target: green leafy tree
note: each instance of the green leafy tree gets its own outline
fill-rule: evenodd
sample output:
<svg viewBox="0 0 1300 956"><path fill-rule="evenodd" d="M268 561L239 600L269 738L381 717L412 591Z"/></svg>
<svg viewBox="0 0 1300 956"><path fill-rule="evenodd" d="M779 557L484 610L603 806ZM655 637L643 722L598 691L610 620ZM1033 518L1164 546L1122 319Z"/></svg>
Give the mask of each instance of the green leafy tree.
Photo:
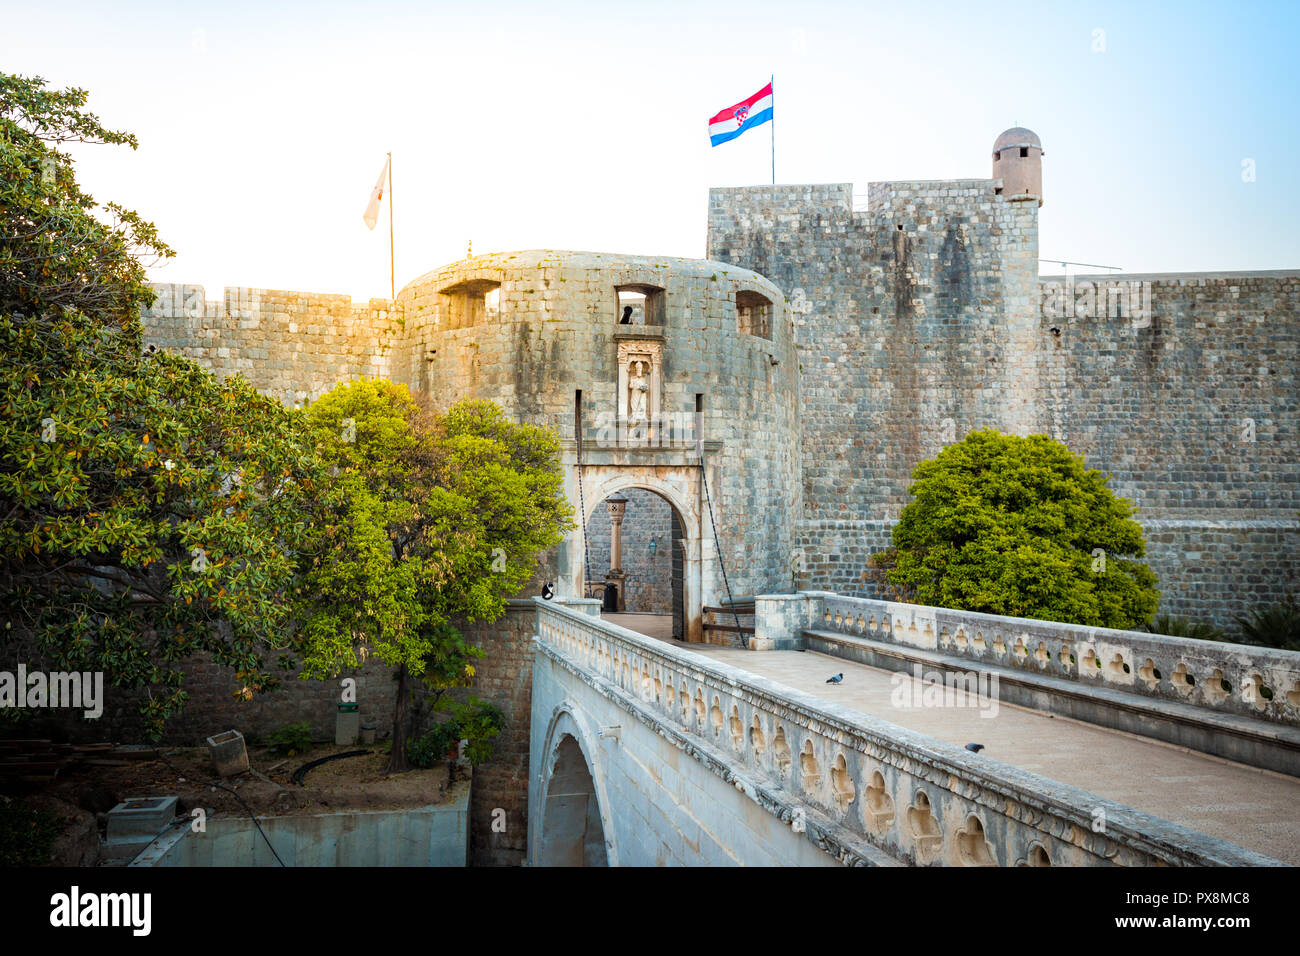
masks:
<svg viewBox="0 0 1300 956"><path fill-rule="evenodd" d="M910 501L893 531L893 547L874 559L896 596L908 601L974 611L1115 628L1131 628L1149 621L1158 603L1155 575L1139 560L1146 552L1141 527L1131 518L1132 506L1109 490L1105 475L1085 468L1082 458L1047 436L1012 437L989 430L975 432L915 468Z"/></svg>
<svg viewBox="0 0 1300 956"><path fill-rule="evenodd" d="M276 684L268 659L291 646L288 593L297 563L296 541L305 530L302 503L320 476L296 415L239 379L221 383L193 362L143 349L139 309L154 300L139 256L170 256L150 225L116 204L100 208L75 182L70 158L57 147L69 141L135 145L134 136L105 129L84 109L85 91L48 91L43 81L0 74L0 410L0 605L6 636L29 632L57 667L104 671L110 684L146 690L141 711L152 734L185 702L183 659L200 649L235 669L241 685L231 691L245 698Z"/></svg>
<svg viewBox="0 0 1300 956"><path fill-rule="evenodd" d="M570 523L571 510L563 493L556 437L540 428L512 424L492 402L460 402L442 415L421 407L402 386L378 379L340 386L310 406L308 414L318 453L333 471L329 495L322 499L314 540L306 552L300 588L305 677L330 678L361 665L370 654L397 669L398 688L390 766L392 773L407 769L411 683L417 680L434 694L471 683L479 651L466 643L455 621L494 621L532 574L538 553L559 542Z"/></svg>

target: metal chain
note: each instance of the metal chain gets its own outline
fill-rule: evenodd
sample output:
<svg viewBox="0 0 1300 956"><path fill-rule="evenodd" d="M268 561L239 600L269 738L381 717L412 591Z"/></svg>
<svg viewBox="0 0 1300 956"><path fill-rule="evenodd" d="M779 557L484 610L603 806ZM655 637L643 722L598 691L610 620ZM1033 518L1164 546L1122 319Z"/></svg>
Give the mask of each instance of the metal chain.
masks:
<svg viewBox="0 0 1300 956"><path fill-rule="evenodd" d="M704 488L710 521L714 537L719 566L722 574L729 604L732 611L737 633L743 647L748 648L748 640L744 632L740 630L740 624L725 568L725 563L721 549L712 507L703 455L701 454L700 463L702 483Z"/></svg>
<svg viewBox="0 0 1300 956"><path fill-rule="evenodd" d="M580 431L577 435L577 472L580 496L580 518L584 555L584 580L580 582L579 595L584 600L587 596L587 587L590 580L590 567L588 543L586 532L586 524L585 499L582 478L582 437Z"/></svg>

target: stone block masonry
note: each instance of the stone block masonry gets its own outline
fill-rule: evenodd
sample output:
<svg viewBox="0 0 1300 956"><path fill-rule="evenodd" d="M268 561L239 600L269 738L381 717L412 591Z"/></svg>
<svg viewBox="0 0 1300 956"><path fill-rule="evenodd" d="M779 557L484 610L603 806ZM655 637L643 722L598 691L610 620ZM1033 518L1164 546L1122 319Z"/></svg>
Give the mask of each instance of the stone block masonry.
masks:
<svg viewBox="0 0 1300 956"><path fill-rule="evenodd" d="M794 318L801 376L803 514L795 532L808 586L876 595L862 576L871 554L888 546L915 465L975 429L989 427L1013 434L1048 433L1084 456L1086 464L1111 475L1114 491L1133 501L1147 533L1149 562L1161 581L1163 611L1235 629L1236 617L1297 592L1300 495L1298 354L1300 350L1300 272L1074 277L1072 285L1037 275L1037 203L1004 200L993 179L870 184L868 209L854 211L851 184L714 189L710 193L708 256L762 272L783 288Z"/></svg>
<svg viewBox="0 0 1300 956"><path fill-rule="evenodd" d="M1300 584L1300 457L1297 453L1300 436L1300 271L1234 274L1079 276L1067 288L1063 280L1042 278L1038 323L1042 360L1040 391L1044 430L1084 455L1088 465L1111 475L1114 491L1134 502L1147 535L1149 561L1162 582L1162 610L1235 629L1235 618L1296 592ZM1113 298L1101 293L1123 285L1141 294Z"/></svg>
<svg viewBox="0 0 1300 956"><path fill-rule="evenodd" d="M167 720L164 743L198 747L211 735L234 729L255 740L290 724L308 722L314 741L333 741L342 677L354 677L361 724L375 723L383 736L391 731L396 686L391 669L372 657L358 672L342 674L338 681L298 680L298 672L275 672L282 682L279 688L244 701L237 695L244 683L236 677L234 668L217 665L204 652L186 658L184 688L190 697L181 713ZM82 720L80 714L63 708L34 713L23 725L23 733L89 743L105 741L138 742L146 739L138 707L143 693L114 687L105 682L103 715L97 720ZM8 645L11 669L18 660L47 669L55 669L30 638L21 636Z"/></svg>
<svg viewBox="0 0 1300 956"><path fill-rule="evenodd" d="M470 861L472 865L513 866L522 864L527 848L527 806L535 612L532 600L522 599L510 601L505 616L496 622L471 625L464 631L469 642L485 651L485 657L476 664L477 672L472 694L495 704L503 711L506 727L495 741L494 759L475 768L470 810L471 818Z"/></svg>
<svg viewBox="0 0 1300 956"><path fill-rule="evenodd" d="M355 305L349 296L237 287L226 287L222 301L207 301L202 286L154 283L157 301L141 314L148 343L193 359L222 378L241 374L260 391L294 404L313 400L337 384L367 377L392 377L392 356L403 340L403 327L389 299L371 299L366 306Z"/></svg>

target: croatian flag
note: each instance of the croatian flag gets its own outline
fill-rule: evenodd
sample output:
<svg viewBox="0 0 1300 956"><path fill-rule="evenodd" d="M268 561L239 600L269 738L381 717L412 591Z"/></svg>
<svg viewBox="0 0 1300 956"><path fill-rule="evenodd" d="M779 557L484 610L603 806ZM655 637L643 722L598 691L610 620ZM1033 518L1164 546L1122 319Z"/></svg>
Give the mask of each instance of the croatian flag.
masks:
<svg viewBox="0 0 1300 956"><path fill-rule="evenodd" d="M768 83L754 95L717 113L709 122L709 132L712 146L717 146L739 136L745 131L773 120L773 97L772 82Z"/></svg>

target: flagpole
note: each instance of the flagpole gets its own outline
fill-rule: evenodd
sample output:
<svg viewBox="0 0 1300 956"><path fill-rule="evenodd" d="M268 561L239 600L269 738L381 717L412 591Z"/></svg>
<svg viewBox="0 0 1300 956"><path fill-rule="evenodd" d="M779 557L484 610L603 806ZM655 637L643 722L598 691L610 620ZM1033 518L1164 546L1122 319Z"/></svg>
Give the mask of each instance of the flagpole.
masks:
<svg viewBox="0 0 1300 956"><path fill-rule="evenodd" d="M395 282L394 233L392 185L391 151L388 155L388 191L390 210L390 287L392 302L396 305Z"/></svg>
<svg viewBox="0 0 1300 956"><path fill-rule="evenodd" d="M771 141L771 157L772 185L775 185L775 170L774 147L774 73L770 77L772 118L770 122L771 130L770 129Z"/></svg>

